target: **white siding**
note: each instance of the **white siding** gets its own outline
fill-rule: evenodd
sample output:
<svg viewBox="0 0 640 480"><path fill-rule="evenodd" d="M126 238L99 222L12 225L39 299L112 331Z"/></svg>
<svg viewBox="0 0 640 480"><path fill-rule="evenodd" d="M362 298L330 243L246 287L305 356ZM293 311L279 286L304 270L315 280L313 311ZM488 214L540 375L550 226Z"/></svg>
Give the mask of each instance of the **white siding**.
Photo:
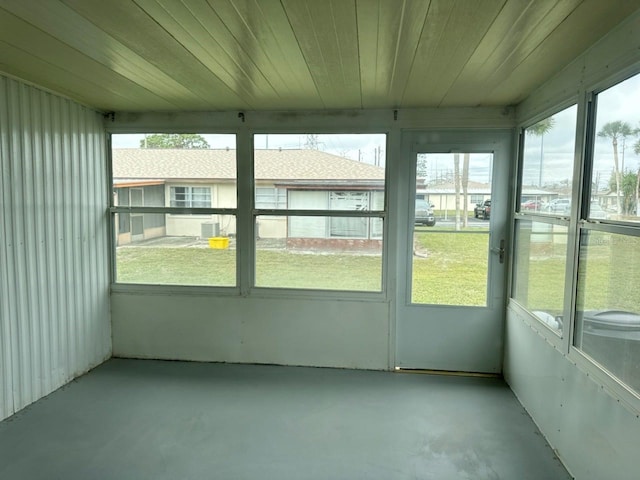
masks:
<svg viewBox="0 0 640 480"><path fill-rule="evenodd" d="M10 415L61 386L110 357L109 287L106 158L106 144L101 115L82 106L0 75L0 371L0 420Z"/></svg>

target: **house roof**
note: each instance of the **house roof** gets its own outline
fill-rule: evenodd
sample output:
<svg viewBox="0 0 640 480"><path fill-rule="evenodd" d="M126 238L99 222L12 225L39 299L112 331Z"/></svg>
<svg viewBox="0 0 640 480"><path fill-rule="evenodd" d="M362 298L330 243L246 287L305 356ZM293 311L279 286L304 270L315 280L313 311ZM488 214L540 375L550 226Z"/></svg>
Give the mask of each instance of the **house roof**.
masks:
<svg viewBox="0 0 640 480"><path fill-rule="evenodd" d="M114 180L127 179L191 179L232 180L236 178L236 150L216 149L113 149L113 172ZM385 177L384 168L315 150L288 149L278 150L255 150L255 179L260 180L287 181L301 180L314 181L342 181L346 180L383 182Z"/></svg>

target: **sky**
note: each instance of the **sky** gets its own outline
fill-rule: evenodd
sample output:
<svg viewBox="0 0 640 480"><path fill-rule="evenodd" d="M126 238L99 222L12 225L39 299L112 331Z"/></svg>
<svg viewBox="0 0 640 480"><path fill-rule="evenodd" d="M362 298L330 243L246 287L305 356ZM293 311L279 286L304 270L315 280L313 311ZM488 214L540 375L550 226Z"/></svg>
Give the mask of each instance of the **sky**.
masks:
<svg viewBox="0 0 640 480"><path fill-rule="evenodd" d="M376 165L376 158L381 166L385 166L386 135L382 134L317 134L318 148L326 152L352 159ZM255 148L262 149L266 148L273 149L297 149L304 148L307 141L307 134L261 134L255 136L254 143ZM112 137L113 148L140 148L140 141L144 138L144 134L119 134ZM201 134L213 149L226 148L235 149L235 135Z"/></svg>

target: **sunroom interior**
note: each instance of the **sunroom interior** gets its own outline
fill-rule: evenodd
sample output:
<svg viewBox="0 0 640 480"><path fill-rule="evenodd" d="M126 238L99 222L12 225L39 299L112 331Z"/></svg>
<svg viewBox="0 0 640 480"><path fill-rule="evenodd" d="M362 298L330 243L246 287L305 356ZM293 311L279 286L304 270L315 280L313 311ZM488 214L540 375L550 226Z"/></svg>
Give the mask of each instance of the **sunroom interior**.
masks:
<svg viewBox="0 0 640 480"><path fill-rule="evenodd" d="M481 426L501 424L500 412L491 412L492 386L501 384L546 442L549 460L561 464L554 478L637 478L640 412L640 1L440 0L261 1L239 0L191 1L7 0L0 4L0 441L0 472L18 478L47 478L46 471L74 478L199 478L216 461L220 478L549 478L551 469L514 473L513 467L458 456L409 426L430 414L431 393L459 380L461 395L480 398L461 417ZM53 421L60 411L97 416L136 397L159 417L180 414L181 391L162 391L163 375L180 389L201 388L237 411L256 412L247 435L278 427L277 415L303 417L299 428L318 440L307 459L301 439L268 434L292 455L283 458L267 439L252 462L241 455L247 441L233 424L207 453L207 421L225 425L225 412L214 420L193 415L165 435L183 435L203 449L189 467L172 457L193 455L169 441L162 452L140 451L135 439L103 423L106 446L81 468L70 464L87 434L78 418ZM364 418L366 438L349 461L321 449L351 449L345 429L323 437L327 419L289 402L314 385L305 402L357 385L367 395L349 397L367 409L378 394L375 413L390 420L379 424L380 443L372 445L378 423ZM419 464L383 469L385 448L427 459ZM141 459L116 462L107 453L119 439ZM230 393L242 377L258 404L246 404ZM56 449L35 440L47 425L60 433ZM477 457L493 458L471 433L465 447ZM451 411L428 428L459 431ZM94 378L101 379L96 404L87 399ZM340 414L351 419L363 413L343 406ZM504 422L512 422L515 410L504 410ZM404 408L415 408L411 417L397 417ZM429 447L410 443L420 437ZM113 394L126 387L129 397Z"/></svg>

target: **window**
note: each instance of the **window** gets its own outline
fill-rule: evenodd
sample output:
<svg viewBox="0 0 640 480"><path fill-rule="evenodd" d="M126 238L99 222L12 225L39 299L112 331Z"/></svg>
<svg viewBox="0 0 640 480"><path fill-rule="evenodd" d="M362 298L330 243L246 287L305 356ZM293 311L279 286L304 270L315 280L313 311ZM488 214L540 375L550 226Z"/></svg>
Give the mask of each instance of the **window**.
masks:
<svg viewBox="0 0 640 480"><path fill-rule="evenodd" d="M184 134L128 135L112 135L112 162L114 194L112 209L115 243L116 283L133 284L204 286L236 286L236 280L236 156L234 135ZM149 212L148 207L154 207L155 211Z"/></svg>
<svg viewBox="0 0 640 480"><path fill-rule="evenodd" d="M566 216L570 213L575 145L577 106L573 105L563 111L541 120L525 129L520 182L520 191L521 199L519 211L523 213L530 213Z"/></svg>
<svg viewBox="0 0 640 480"><path fill-rule="evenodd" d="M255 207L262 209L281 209L286 208L287 197L287 193L286 189L271 187L256 187L255 192Z"/></svg>
<svg viewBox="0 0 640 480"><path fill-rule="evenodd" d="M256 212L255 217L256 241L255 286L260 287L380 292L382 288L382 264L383 230L385 214L385 156L386 136L381 134L284 135L268 134L255 136L254 144L271 148L255 148L254 159ZM282 209L282 216L270 215L259 210ZM268 181L278 187L265 187Z"/></svg>
<svg viewBox="0 0 640 480"><path fill-rule="evenodd" d="M640 173L640 141L638 137L636 99L640 98L640 74L599 93L596 97L596 116L593 134L593 158L588 193L588 203L582 206L582 216L586 221L580 224L580 241L574 345L603 368L640 394L640 279L640 218L638 214L638 205Z"/></svg>
<svg viewBox="0 0 640 480"><path fill-rule="evenodd" d="M170 187L171 202L170 200L171 207L194 208L207 208L211 207L211 191L210 187L172 187Z"/></svg>
<svg viewBox="0 0 640 480"><path fill-rule="evenodd" d="M595 231L584 231L581 237L579 279L576 322L575 345L607 370L640 393L640 287L640 237Z"/></svg>
<svg viewBox="0 0 640 480"><path fill-rule="evenodd" d="M518 219L516 223L515 277L513 297L524 307L530 311L541 321L558 333L562 332L563 324L566 262L568 230L567 226L535 221L528 219Z"/></svg>
<svg viewBox="0 0 640 480"><path fill-rule="evenodd" d="M569 222L567 217L571 215L572 192L577 114L577 106L573 105L549 117L543 119L525 129L519 177L520 200L516 214L512 296L519 304L559 335L564 331L563 317L565 313L565 282L568 254Z"/></svg>
<svg viewBox="0 0 640 480"><path fill-rule="evenodd" d="M473 204L479 204L483 202L485 198L485 196L483 195L477 195L471 194L470 197L470 203Z"/></svg>
<svg viewBox="0 0 640 480"><path fill-rule="evenodd" d="M640 194L638 181L640 177L640 117L636 108L630 108L630 105L637 105L640 100L640 75L637 75L597 95L597 112L594 136L594 149L593 166L591 174L591 207L587 216L592 219L603 219L638 223L640 219L638 208L640 201Z"/></svg>

